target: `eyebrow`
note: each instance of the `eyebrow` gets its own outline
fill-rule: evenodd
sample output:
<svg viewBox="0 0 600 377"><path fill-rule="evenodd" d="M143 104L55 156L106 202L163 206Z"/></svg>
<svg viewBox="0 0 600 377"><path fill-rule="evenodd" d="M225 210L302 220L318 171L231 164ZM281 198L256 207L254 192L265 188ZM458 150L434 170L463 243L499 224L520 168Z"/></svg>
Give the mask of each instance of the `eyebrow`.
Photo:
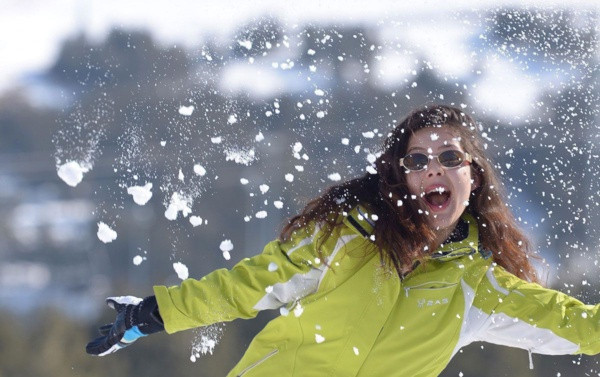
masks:
<svg viewBox="0 0 600 377"><path fill-rule="evenodd" d="M455 148L459 147L458 145L452 144L445 144L447 145L443 145L438 148L439 149L454 147ZM415 150L419 150L426 151L426 149L421 147L412 147L406 152L408 153Z"/></svg>

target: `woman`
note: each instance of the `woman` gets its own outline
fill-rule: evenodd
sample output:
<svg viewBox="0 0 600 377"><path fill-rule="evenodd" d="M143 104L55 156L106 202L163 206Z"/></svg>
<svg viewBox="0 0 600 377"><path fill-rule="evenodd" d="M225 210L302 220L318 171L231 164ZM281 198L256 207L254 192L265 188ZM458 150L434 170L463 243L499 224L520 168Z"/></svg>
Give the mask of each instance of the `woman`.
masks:
<svg viewBox="0 0 600 377"><path fill-rule="evenodd" d="M460 348L474 341L485 341L522 348L539 354L600 353L598 306L588 306L562 293L539 286L531 262L530 244L517 226L499 191L500 185L490 162L486 158L474 119L459 109L446 106L429 106L413 111L390 133L375 164L376 172L332 187L310 203L286 224L278 239L268 244L260 255L241 261L231 270L219 269L198 280L189 279L174 287L154 286L155 295L142 300L129 297L108 298L109 305L118 311L116 323L100 328L103 336L88 344L88 353L102 355L118 350L144 335L164 329L169 333L228 320L254 317L260 310L280 308L282 315L272 321L256 336L230 376L437 376Z"/></svg>

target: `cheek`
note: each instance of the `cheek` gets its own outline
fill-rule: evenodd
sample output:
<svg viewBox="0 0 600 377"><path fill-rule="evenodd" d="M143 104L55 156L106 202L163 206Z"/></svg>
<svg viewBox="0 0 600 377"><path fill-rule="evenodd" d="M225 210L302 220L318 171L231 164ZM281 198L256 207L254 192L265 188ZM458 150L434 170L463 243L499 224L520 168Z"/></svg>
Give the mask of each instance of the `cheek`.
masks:
<svg viewBox="0 0 600 377"><path fill-rule="evenodd" d="M467 196L470 194L471 190L471 178L472 178L469 170L465 170L465 171L459 173L457 179L459 191Z"/></svg>
<svg viewBox="0 0 600 377"><path fill-rule="evenodd" d="M409 189L412 194L419 194L421 190L421 178L418 172L411 172L406 175L406 181Z"/></svg>

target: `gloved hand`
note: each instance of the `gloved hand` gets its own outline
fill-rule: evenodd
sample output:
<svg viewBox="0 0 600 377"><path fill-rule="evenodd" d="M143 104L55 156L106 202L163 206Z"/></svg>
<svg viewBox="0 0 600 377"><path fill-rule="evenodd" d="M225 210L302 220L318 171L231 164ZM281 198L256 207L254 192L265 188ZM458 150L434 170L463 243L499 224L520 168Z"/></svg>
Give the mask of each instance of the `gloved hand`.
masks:
<svg viewBox="0 0 600 377"><path fill-rule="evenodd" d="M142 299L132 296L122 296L118 297L110 297L106 299L107 305L116 310L117 314L114 323L102 326L99 329L101 336L88 343L86 347L86 352L92 355L103 356L114 352L131 344L141 337L164 330L164 326L158 310L158 305L155 296L150 296Z"/></svg>

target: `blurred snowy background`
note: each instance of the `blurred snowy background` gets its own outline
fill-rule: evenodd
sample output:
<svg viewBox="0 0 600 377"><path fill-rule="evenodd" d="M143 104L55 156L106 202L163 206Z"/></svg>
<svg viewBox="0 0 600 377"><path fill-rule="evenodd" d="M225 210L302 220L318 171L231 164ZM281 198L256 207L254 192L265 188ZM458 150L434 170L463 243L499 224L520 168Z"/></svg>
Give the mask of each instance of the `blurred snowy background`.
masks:
<svg viewBox="0 0 600 377"><path fill-rule="evenodd" d="M452 4L433 2L352 1L168 2L66 0L32 1L0 0L0 376L166 376L221 376L235 364L252 337L275 313L262 313L255 321L241 321L171 336L154 335L109 358L88 358L83 348L97 325L114 317L102 302L108 295L149 295L153 284L177 284L184 276L200 277L214 269L233 266L240 259L260 252L264 244L277 236L281 223L326 186L364 173L387 132L412 108L428 103L452 104L473 113L485 128L488 152L501 172L511 206L545 263L539 265L545 283L589 303L600 302L598 271L600 230L598 145L600 34L598 3L458 1ZM457 355L443 376L569 376L600 375L598 357L534 357L534 369L530 371L526 352L476 343ZM200 351L207 338L216 342L206 356Z"/></svg>

